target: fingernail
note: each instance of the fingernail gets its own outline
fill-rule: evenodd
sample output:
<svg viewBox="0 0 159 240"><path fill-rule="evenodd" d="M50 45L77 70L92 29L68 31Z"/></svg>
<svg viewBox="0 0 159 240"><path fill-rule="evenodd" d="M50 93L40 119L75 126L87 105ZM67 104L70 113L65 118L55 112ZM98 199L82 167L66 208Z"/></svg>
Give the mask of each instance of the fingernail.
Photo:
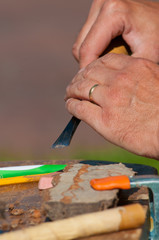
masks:
<svg viewBox="0 0 159 240"><path fill-rule="evenodd" d="M66 100L66 104L67 104L73 99L69 98L67 99Z"/></svg>
<svg viewBox="0 0 159 240"><path fill-rule="evenodd" d="M85 67L82 68L77 72L80 73L85 70Z"/></svg>
<svg viewBox="0 0 159 240"><path fill-rule="evenodd" d="M64 101L68 100L67 99L66 94L64 97Z"/></svg>
<svg viewBox="0 0 159 240"><path fill-rule="evenodd" d="M66 98L65 105L66 110L70 101L70 97L69 99L67 99Z"/></svg>

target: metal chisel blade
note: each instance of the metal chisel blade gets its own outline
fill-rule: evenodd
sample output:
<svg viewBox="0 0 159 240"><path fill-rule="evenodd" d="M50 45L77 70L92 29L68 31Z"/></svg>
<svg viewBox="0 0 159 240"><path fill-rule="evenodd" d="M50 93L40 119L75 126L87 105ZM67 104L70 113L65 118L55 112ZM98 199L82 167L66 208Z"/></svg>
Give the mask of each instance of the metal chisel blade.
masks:
<svg viewBox="0 0 159 240"><path fill-rule="evenodd" d="M73 116L61 134L54 143L53 142L52 148L63 148L67 146L69 146L70 143L76 129L80 122L81 121L77 118Z"/></svg>

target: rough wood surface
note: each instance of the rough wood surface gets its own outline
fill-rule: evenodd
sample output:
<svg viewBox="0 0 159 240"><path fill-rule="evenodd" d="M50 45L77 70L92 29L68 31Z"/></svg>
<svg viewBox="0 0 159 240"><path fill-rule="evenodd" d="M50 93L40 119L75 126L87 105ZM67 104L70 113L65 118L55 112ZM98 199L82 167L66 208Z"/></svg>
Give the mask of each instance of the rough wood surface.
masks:
<svg viewBox="0 0 159 240"><path fill-rule="evenodd" d="M55 220L69 217L85 213L93 212L103 210L113 206L116 206L118 201L118 190L104 191L96 191L91 188L90 183L91 178L98 178L110 176L123 175L131 176L134 175L134 171L128 168L123 164L113 164L97 166L92 166L88 164L83 164L77 163L79 164L74 164L68 165L62 173L57 176L54 176L53 181L53 188L49 190L50 196L50 201L45 204L45 208L48 216L51 220Z"/></svg>

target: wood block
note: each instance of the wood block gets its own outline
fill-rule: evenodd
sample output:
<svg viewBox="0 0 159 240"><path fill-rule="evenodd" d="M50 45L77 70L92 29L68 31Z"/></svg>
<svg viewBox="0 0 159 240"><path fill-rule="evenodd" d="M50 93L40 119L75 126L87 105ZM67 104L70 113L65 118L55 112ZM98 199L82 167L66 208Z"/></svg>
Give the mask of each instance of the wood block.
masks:
<svg viewBox="0 0 159 240"><path fill-rule="evenodd" d="M118 189L107 191L96 191L91 188L90 183L91 178L100 178L110 176L125 175L132 176L136 173L131 169L127 168L123 163L116 164L102 165L97 165L93 166L88 164L82 164L78 163L76 164L71 164L66 167L63 172L58 175L54 176L52 182L53 188L49 190L50 197L50 201L45 204L45 208L48 217L52 220L62 219L85 213L88 213L103 210L117 205L118 199Z"/></svg>

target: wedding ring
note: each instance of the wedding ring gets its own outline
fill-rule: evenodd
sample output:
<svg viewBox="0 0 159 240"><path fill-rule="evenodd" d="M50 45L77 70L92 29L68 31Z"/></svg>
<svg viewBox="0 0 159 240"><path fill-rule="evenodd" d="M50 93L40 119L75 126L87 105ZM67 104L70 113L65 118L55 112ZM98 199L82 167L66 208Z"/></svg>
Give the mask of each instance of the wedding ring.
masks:
<svg viewBox="0 0 159 240"><path fill-rule="evenodd" d="M89 91L89 99L92 103L93 101L93 99L92 94L94 90L99 84L96 84L92 86Z"/></svg>

